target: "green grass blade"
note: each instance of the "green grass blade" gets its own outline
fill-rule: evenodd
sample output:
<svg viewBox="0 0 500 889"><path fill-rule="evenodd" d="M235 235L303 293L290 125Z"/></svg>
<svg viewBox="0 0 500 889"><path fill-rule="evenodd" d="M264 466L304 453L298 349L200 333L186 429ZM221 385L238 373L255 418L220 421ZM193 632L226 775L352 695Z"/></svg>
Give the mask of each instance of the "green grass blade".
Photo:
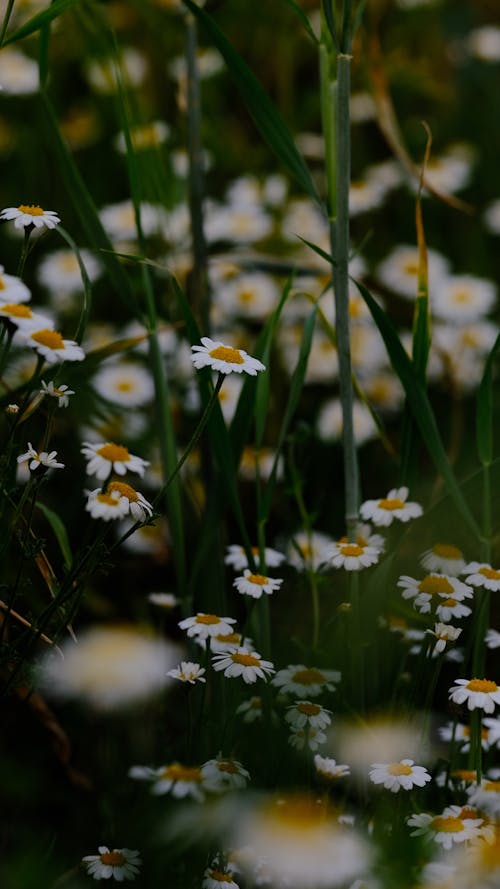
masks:
<svg viewBox="0 0 500 889"><path fill-rule="evenodd" d="M18 41L40 30L72 6L81 1L79 0L57 0L44 10L35 15L21 26L3 42L4 47L5 46Z"/></svg>
<svg viewBox="0 0 500 889"><path fill-rule="evenodd" d="M78 263L82 280L84 295L82 309L76 332L74 338L76 342L80 344L83 338L90 314L92 301L91 283L84 264L79 250L75 242L69 234L60 224L55 230L63 239L74 253Z"/></svg>
<svg viewBox="0 0 500 889"><path fill-rule="evenodd" d="M53 531L63 557L66 569L71 569L73 559L68 536L64 525L58 514L41 502L37 501L36 506L43 514L47 520Z"/></svg>
<svg viewBox="0 0 500 889"><path fill-rule="evenodd" d="M190 0L182 0L188 9L200 21L224 59L231 75L261 135L289 172L305 192L322 208L323 205L308 168L279 113L261 84L243 59L234 49L212 18L203 10Z"/></svg>
<svg viewBox="0 0 500 889"><path fill-rule="evenodd" d="M449 463L429 400L424 386L416 373L413 363L406 353L392 322L364 285L353 279L359 291L363 297L382 336L392 365L402 384L414 419L428 450L452 497L458 510L479 541L481 536L478 526L463 496Z"/></svg>
<svg viewBox="0 0 500 889"><path fill-rule="evenodd" d="M272 345L278 322L283 308L289 296L293 280L289 279L286 283L279 304L264 328L263 335L263 347L261 352L259 349L259 357L266 367L266 373L260 374L257 381L254 410L255 418L255 444L258 449L262 444L268 410L270 390L270 375L269 371Z"/></svg>
<svg viewBox="0 0 500 889"><path fill-rule="evenodd" d="M493 387L492 382L494 361L500 348L500 334L499 334L487 358L476 399L476 435L478 455L483 466L489 466L493 460Z"/></svg>
<svg viewBox="0 0 500 889"><path fill-rule="evenodd" d="M309 19L302 9L295 0L284 0L291 8L297 16L307 33L315 45L319 44L318 38L316 36L311 26Z"/></svg>

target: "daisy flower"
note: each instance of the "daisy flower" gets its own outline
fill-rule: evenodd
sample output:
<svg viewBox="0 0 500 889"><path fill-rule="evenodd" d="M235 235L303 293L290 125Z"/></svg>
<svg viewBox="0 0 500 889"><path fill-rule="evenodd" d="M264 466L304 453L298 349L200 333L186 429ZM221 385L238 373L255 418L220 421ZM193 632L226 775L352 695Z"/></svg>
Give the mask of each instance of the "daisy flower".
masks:
<svg viewBox="0 0 500 889"><path fill-rule="evenodd" d="M435 609L436 617L445 622L455 619L460 619L464 617L468 617L471 613L471 608L465 605L459 600L453 596L438 602Z"/></svg>
<svg viewBox="0 0 500 889"><path fill-rule="evenodd" d="M316 427L318 436L325 443L338 440L342 437L343 425L342 409L340 399L335 398L327 400L322 406L318 414ZM378 433L376 424L370 411L366 405L356 400L353 404L353 425L356 444L360 446L377 437Z"/></svg>
<svg viewBox="0 0 500 889"><path fill-rule="evenodd" d="M82 275L78 257L72 249L63 248L53 251L42 259L37 270L37 277L39 282L50 291L57 291L56 304L62 308L72 305L68 297L79 294L83 291ZM102 273L102 266L94 257L91 251L86 249L80 249L79 254L91 283Z"/></svg>
<svg viewBox="0 0 500 889"><path fill-rule="evenodd" d="M331 711L324 708L317 704L307 701L297 701L296 703L288 707L285 717L286 721L295 729L302 729L307 727L311 727L315 729L323 729L327 727L331 724Z"/></svg>
<svg viewBox="0 0 500 889"><path fill-rule="evenodd" d="M277 672L275 677L271 680L271 684L280 689L281 693L302 696L309 696L316 697L324 691L334 691L336 683L340 681L341 675L338 671L328 670L322 670L301 665L291 665Z"/></svg>
<svg viewBox="0 0 500 889"><path fill-rule="evenodd" d="M38 92L39 88L39 68L37 62L20 51L10 47L4 47L0 59L0 82L3 94L20 96L32 94Z"/></svg>
<svg viewBox="0 0 500 889"><path fill-rule="evenodd" d="M220 866L215 866L206 868L202 883L202 889L239 889L238 885L233 878L233 874L230 870Z"/></svg>
<svg viewBox="0 0 500 889"><path fill-rule="evenodd" d="M378 278L383 285L396 293L402 298L413 299L417 296L418 286L419 256L417 247L413 245L398 245L382 263L377 267L376 272ZM428 248L428 265L429 289L432 293L437 290L442 280L448 276L450 271L450 263L446 257L434 250Z"/></svg>
<svg viewBox="0 0 500 889"><path fill-rule="evenodd" d="M157 592L152 592L148 594L147 598L150 603L166 610L170 610L180 604L180 599L171 593Z"/></svg>
<svg viewBox="0 0 500 889"><path fill-rule="evenodd" d="M450 544L436 543L422 554L420 558L420 563L425 570L431 573L439 572L454 577L462 574L466 564L462 551L457 547Z"/></svg>
<svg viewBox="0 0 500 889"><path fill-rule="evenodd" d="M426 632L431 635L437 640L432 651L432 657L436 656L444 651L448 642L454 642L462 634L462 629L442 623L438 622L435 625L434 630L428 629Z"/></svg>
<svg viewBox="0 0 500 889"><path fill-rule="evenodd" d="M128 499L117 490L110 492L98 488L91 491L86 490L87 500L85 507L93 519L101 519L105 521L109 521L122 518L128 514L130 505Z"/></svg>
<svg viewBox="0 0 500 889"><path fill-rule="evenodd" d="M439 728L439 736L443 741L456 743L459 747L461 752L466 753L470 750L470 736L471 734L470 727L459 722L455 723L451 722ZM500 721L493 719L484 718L483 725L481 732L481 745L484 750L488 750L491 745L488 729L486 726L487 721L498 724L500 738Z"/></svg>
<svg viewBox="0 0 500 889"><path fill-rule="evenodd" d="M227 547L227 553L224 560L225 564L229 565L236 571L240 571L249 567L248 560L244 548L240 545L232 544ZM286 560L286 556L274 549L267 547L264 550L264 557L266 566L271 568L278 567ZM259 547L252 547L252 554L255 560L259 560Z"/></svg>
<svg viewBox="0 0 500 889"><path fill-rule="evenodd" d="M243 576L237 577L233 582L233 586L235 586L239 593L258 599L265 593L270 596L274 591L279 589L283 581L282 579L268 577L261 574L254 574L249 569L245 569Z"/></svg>
<svg viewBox="0 0 500 889"><path fill-rule="evenodd" d="M113 495L117 492L120 496L128 501L129 513L135 521L144 521L152 516L153 512L153 506L144 496L129 485L118 481L111 481L107 487L106 492L108 494Z"/></svg>
<svg viewBox="0 0 500 889"><path fill-rule="evenodd" d="M248 724L261 720L263 715L262 698L259 696L252 696L240 704L235 711L237 715L243 716L243 721Z"/></svg>
<svg viewBox="0 0 500 889"><path fill-rule="evenodd" d="M411 836L426 835L432 838L437 843L447 850L451 850L454 844L463 843L481 836L480 830L483 820L479 818L462 817L462 809L458 806L451 806L446 808L441 815L435 816L425 813L414 814L407 819L407 824L417 829L412 831Z"/></svg>
<svg viewBox="0 0 500 889"><path fill-rule="evenodd" d="M101 397L125 408L135 408L150 404L154 399L155 391L151 374L143 367L130 361L121 361L103 366L92 379L92 385Z"/></svg>
<svg viewBox="0 0 500 889"><path fill-rule="evenodd" d="M224 758L210 760L202 765L201 770L204 786L209 791L217 793L227 791L244 789L250 779L250 774L239 762L233 759Z"/></svg>
<svg viewBox="0 0 500 889"><path fill-rule="evenodd" d="M377 563L381 552L375 547L367 545L362 545L356 542L338 542L333 545L330 551L331 555L330 564L336 568L343 568L348 571L358 571Z"/></svg>
<svg viewBox="0 0 500 889"><path fill-rule="evenodd" d="M488 563L473 562L467 564L464 568L462 573L468 575L464 581L476 587L482 587L494 591L500 590L500 570L496 568L492 568Z"/></svg>
<svg viewBox="0 0 500 889"><path fill-rule="evenodd" d="M56 460L57 452L53 451L49 453L45 452L41 452L39 453L35 450L30 442L28 442L28 451L25 453L17 457L17 463L19 464L30 461L29 464L29 469L32 471L36 470L39 466L55 469L64 468L65 464L61 463Z"/></svg>
<svg viewBox="0 0 500 889"><path fill-rule="evenodd" d="M314 764L318 776L326 780L331 781L350 775L350 766L345 764L337 764L335 759L320 756L318 753L314 757Z"/></svg>
<svg viewBox="0 0 500 889"><path fill-rule="evenodd" d="M186 662L182 661L178 666L168 671L167 675L182 682L194 685L197 681L203 683L207 682L203 674L207 671L197 663L193 662Z"/></svg>
<svg viewBox="0 0 500 889"><path fill-rule="evenodd" d="M448 277L441 282L434 299L432 310L434 315L438 318L452 324L462 324L475 321L478 317L491 311L496 302L497 294L495 285L490 281L481 279L468 275L457 275Z"/></svg>
<svg viewBox="0 0 500 889"><path fill-rule="evenodd" d="M4 303L15 303L13 304L28 302L31 298L31 293L29 289L20 278L4 272L4 267L0 264L0 301Z"/></svg>
<svg viewBox="0 0 500 889"><path fill-rule="evenodd" d="M321 532L313 531L300 531L295 534L289 544L288 549L288 560L291 565L300 571L308 570L313 571L317 571L328 562L330 548L333 543L332 538Z"/></svg>
<svg viewBox="0 0 500 889"><path fill-rule="evenodd" d="M237 632L232 632L228 634L222 633L211 637L210 641L212 653L218 653L227 652L239 647L253 647L253 641L250 637L246 637ZM197 639L196 641L201 641Z"/></svg>
<svg viewBox="0 0 500 889"><path fill-rule="evenodd" d="M57 404L59 408L67 407L69 404L69 396L74 395L75 391L69 389L68 385L63 384L56 387L51 379L48 384L43 380L41 380L42 387L39 392L43 395L58 399L57 400Z"/></svg>
<svg viewBox="0 0 500 889"><path fill-rule="evenodd" d="M500 783L498 770L493 770L491 773L483 778L480 783L469 787L467 792L469 804L487 813L491 816L498 816L500 813Z"/></svg>
<svg viewBox="0 0 500 889"><path fill-rule="evenodd" d="M487 647L491 649L495 649L500 647L500 632L492 628L487 630L485 638L485 642Z"/></svg>
<svg viewBox="0 0 500 889"><path fill-rule="evenodd" d="M449 699L458 704L462 704L466 702L469 710L480 709L487 713L493 713L495 708L495 704L500 704L500 687L492 680L474 678L470 680L464 679L455 679L456 685L449 690Z"/></svg>
<svg viewBox="0 0 500 889"><path fill-rule="evenodd" d="M443 605L445 601L462 602L465 598L473 598L473 590L463 582L454 577L436 573L431 573L420 581L414 578L404 575L399 578L397 584L402 590L403 599L413 599L413 605L422 613L428 613L433 605ZM469 614L470 608L464 613ZM450 608L454 607L450 604Z"/></svg>
<svg viewBox="0 0 500 889"><path fill-rule="evenodd" d="M50 318L37 312L33 312L29 306L15 302L0 302L0 317L12 323L18 329L17 340L24 344L23 334L42 329L51 329L53 323Z"/></svg>
<svg viewBox="0 0 500 889"><path fill-rule="evenodd" d="M82 859L82 863L88 874L97 880L113 878L115 880L120 882L124 880L134 880L139 871L142 862L139 851L125 848L111 850L105 846L98 846L99 855L87 855Z"/></svg>
<svg viewBox="0 0 500 889"><path fill-rule="evenodd" d="M275 672L274 666L271 661L262 660L261 655L256 652L244 647L239 647L229 652L217 654L213 656L212 661L213 666L216 671L224 671L223 675L228 678L242 677L244 682L248 684L253 684L259 678L265 679L267 674Z"/></svg>
<svg viewBox="0 0 500 889"><path fill-rule="evenodd" d="M377 526L387 527L391 525L394 519L404 522L408 522L411 518L416 518L422 515L423 511L421 505L415 502L407 502L409 491L407 487L402 487L398 489L391 489L385 498L378 500L370 500L366 501L361 505L360 514L363 519L372 521Z"/></svg>
<svg viewBox="0 0 500 889"><path fill-rule="evenodd" d="M327 739L327 735L322 731L318 729L306 727L307 728L302 728L292 729L289 736L288 741L291 746L298 750L302 750L307 746L308 749L315 751L322 745L326 743Z"/></svg>
<svg viewBox="0 0 500 889"><path fill-rule="evenodd" d="M207 337L201 337L202 346L192 346L192 360L196 369L210 367L219 373L226 374L234 372L239 373L245 372L252 376L265 369L265 365L257 359L250 356L244 351L227 346L218 341L214 341Z"/></svg>
<svg viewBox="0 0 500 889"><path fill-rule="evenodd" d="M151 785L151 794L158 795L170 794L177 799L189 797L198 802L203 802L205 797L201 767L195 766L186 766L176 761L170 764L155 769L145 766L134 766L129 769L128 775L133 779L149 781Z"/></svg>
<svg viewBox="0 0 500 889"><path fill-rule="evenodd" d="M106 479L113 471L122 477L127 471L131 471L143 476L146 468L149 466L149 462L131 454L125 446L118 445L113 442L99 443L84 442L80 451L88 461L87 468L87 474L96 476L100 480Z"/></svg>
<svg viewBox="0 0 500 889"><path fill-rule="evenodd" d="M216 615L207 613L198 613L194 616L186 618L179 622L179 627L187 632L188 637L193 637L202 642L214 636L221 634L229 634L233 632L231 624L236 623L236 619L230 618L222 618Z"/></svg>
<svg viewBox="0 0 500 889"><path fill-rule="evenodd" d="M55 228L60 221L59 216L53 211L46 211L38 205L21 205L18 207L11 207L3 209L0 213L0 220L5 221L10 220L14 220L14 226L19 229L31 226L35 228L41 228L45 227L49 229Z"/></svg>
<svg viewBox="0 0 500 889"><path fill-rule="evenodd" d="M415 766L413 759L402 759L401 761L390 763L376 763L372 764L369 774L370 780L375 784L383 784L384 788L388 789L392 792L395 793L402 789L407 790L411 790L415 786L422 787L431 780L431 776L425 767Z"/></svg>
<svg viewBox="0 0 500 889"><path fill-rule="evenodd" d="M75 341L67 340L62 337L61 333L51 328L45 327L45 328L34 330L24 330L20 328L18 332L17 337L22 340L23 344L33 348L50 364L66 361L82 361L85 357L85 352Z"/></svg>

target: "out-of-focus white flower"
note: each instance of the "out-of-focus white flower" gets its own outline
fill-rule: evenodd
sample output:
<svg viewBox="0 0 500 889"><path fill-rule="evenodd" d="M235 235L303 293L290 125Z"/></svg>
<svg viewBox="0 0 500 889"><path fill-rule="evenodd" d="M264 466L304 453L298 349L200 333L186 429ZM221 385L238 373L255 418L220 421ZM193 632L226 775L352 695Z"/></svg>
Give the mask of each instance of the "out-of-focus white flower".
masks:
<svg viewBox="0 0 500 889"><path fill-rule="evenodd" d="M134 241L137 236L137 231L134 204L129 198L121 202L103 207L98 213L103 226L112 240L117 242L126 241ZM164 213L163 208L144 202L140 205L141 226L144 236L148 237L160 231L161 227L164 223Z"/></svg>
<svg viewBox="0 0 500 889"><path fill-rule="evenodd" d="M405 758L427 762L433 759L433 753L428 746L421 744L424 727L423 721L419 714L414 714L409 722L406 717L390 716L368 716L362 725L356 722L336 719L336 729L331 738L331 746L342 761L348 758L352 772L364 781L368 770L374 761L397 762Z"/></svg>
<svg viewBox="0 0 500 889"><path fill-rule="evenodd" d="M323 729L327 728L331 723L331 711L324 708L320 705L309 701L297 701L288 707L286 712L285 719L293 729L302 729L306 728Z"/></svg>
<svg viewBox="0 0 500 889"><path fill-rule="evenodd" d="M288 546L288 562L299 571L307 570L312 571L317 571L322 567L327 565L331 546L334 542L332 538L327 535L317 531L299 531L295 533Z"/></svg>
<svg viewBox="0 0 500 889"><path fill-rule="evenodd" d="M327 740L327 735L319 729L307 727L305 728L292 728L288 738L288 743L294 748L301 751L306 748L312 751L317 751L319 747L325 744Z"/></svg>
<svg viewBox="0 0 500 889"><path fill-rule="evenodd" d="M400 245L393 249L387 258L380 263L376 270L377 277L382 284L402 297L410 299L416 299L418 288L418 275L419 261L418 248L410 245ZM439 286L442 280L450 274L450 264L448 259L441 254L428 248L428 274L429 290L432 295Z"/></svg>
<svg viewBox="0 0 500 889"><path fill-rule="evenodd" d="M139 851L125 848L111 850L105 846L98 846L99 855L88 855L82 858L82 863L89 875L98 880L111 878L119 882L126 880L134 880L140 870L140 866L142 862Z"/></svg>
<svg viewBox="0 0 500 889"><path fill-rule="evenodd" d="M157 148L165 143L170 133L170 127L163 121L154 121L147 124L138 125L130 129L130 136L134 151L139 152ZM119 132L114 140L114 146L121 154L127 154L127 146L124 132Z"/></svg>
<svg viewBox="0 0 500 889"><path fill-rule="evenodd" d="M71 295L81 293L83 289L83 285L81 271L77 256L71 249L59 249L45 256L38 265L37 272L38 281L49 290L56 290L61 291L66 295ZM80 249L80 256L90 281L96 280L102 272L102 267L90 250Z"/></svg>
<svg viewBox="0 0 500 889"><path fill-rule="evenodd" d="M335 781L340 778L350 776L350 766L345 764L337 764L336 760L328 757L323 757L318 754L316 754L314 758L314 763L318 777L328 781Z"/></svg>
<svg viewBox="0 0 500 889"><path fill-rule="evenodd" d="M281 693L307 697L316 697L326 691L334 691L337 683L341 680L341 675L338 671L315 668L300 664L289 666L277 672L275 677L271 680L271 684L278 688Z"/></svg>
<svg viewBox="0 0 500 889"><path fill-rule="evenodd" d="M62 644L63 659L52 653L45 657L40 666L39 680L46 693L61 698L78 698L96 709L111 710L134 704L155 694L170 682L166 672L177 662L179 650L175 645L126 625L92 626L80 632L78 643L68 640Z"/></svg>
<svg viewBox="0 0 500 889"><path fill-rule="evenodd" d="M39 91L39 68L37 62L27 56L19 50L11 47L3 47L0 56L0 88L4 94L16 96L29 95Z"/></svg>
<svg viewBox="0 0 500 889"><path fill-rule="evenodd" d="M472 322L491 311L497 300L497 288L491 281L468 275L455 275L448 277L441 281L433 296L432 303L432 312L437 318L456 325Z"/></svg>
<svg viewBox="0 0 500 889"><path fill-rule="evenodd" d="M107 400L126 408L140 407L152 402L155 395L154 383L151 375L143 366L127 361L121 361L102 366L92 379L92 385L99 395Z"/></svg>
<svg viewBox="0 0 500 889"><path fill-rule="evenodd" d="M110 94L116 92L118 88L116 65L114 58L89 59L85 66L85 76L90 86L99 94ZM143 82L147 74L147 64L144 56L131 46L121 50L119 62L119 70L125 87L137 87Z"/></svg>
<svg viewBox="0 0 500 889"><path fill-rule="evenodd" d="M201 767L197 766L187 766L176 761L167 765L155 769L145 766L134 766L130 768L128 774L132 779L148 781L151 785L151 794L156 795L169 794L178 799L189 797L200 803L205 797Z"/></svg>
<svg viewBox="0 0 500 889"><path fill-rule="evenodd" d="M495 649L500 647L500 632L492 628L488 628L485 639L486 646L491 649Z"/></svg>
<svg viewBox="0 0 500 889"><path fill-rule="evenodd" d="M466 47L471 55L485 62L495 63L500 61L500 27L493 25L485 25L471 30L466 41Z"/></svg>
<svg viewBox="0 0 500 889"><path fill-rule="evenodd" d="M325 442L337 441L342 437L343 425L342 409L340 399L334 398L323 404L320 410L317 421L317 432L320 439ZM353 408L353 423L355 440L358 446L376 438L378 434L377 426L370 411L366 405L358 401L354 401Z"/></svg>
<svg viewBox="0 0 500 889"><path fill-rule="evenodd" d="M150 592L147 597L149 602L154 605L163 609L170 610L180 604L180 600L172 593L156 592Z"/></svg>
<svg viewBox="0 0 500 889"><path fill-rule="evenodd" d="M250 204L238 203L227 205L221 205L211 201L207 207L205 225L207 240L211 243L222 241L228 241L239 244L252 244L269 236L273 228L273 221L269 214L259 205L254 203Z"/></svg>
<svg viewBox="0 0 500 889"><path fill-rule="evenodd" d="M253 696L240 704L237 708L235 712L239 715L243 716L243 721L246 723L252 723L261 720L263 715L262 698L259 696Z"/></svg>
<svg viewBox="0 0 500 889"><path fill-rule="evenodd" d="M240 274L219 285L215 295L216 307L223 311L226 318L234 318L239 317L251 320L262 320L269 316L279 303L280 291L275 281L270 275L259 272Z"/></svg>
<svg viewBox="0 0 500 889"><path fill-rule="evenodd" d="M449 544L436 543L430 549L425 551L420 558L420 563L428 572L432 573L439 572L453 577L461 575L466 564L462 551L456 546Z"/></svg>
<svg viewBox="0 0 500 889"><path fill-rule="evenodd" d="M31 293L29 289L21 279L17 277L4 272L4 267L0 265L0 304L8 303L13 304L28 302L31 298Z"/></svg>
<svg viewBox="0 0 500 889"><path fill-rule="evenodd" d="M235 544L232 544L227 547L227 553L224 560L225 564L229 565L236 571L240 571L249 567L248 560L243 546ZM264 552L265 563L267 568L272 568L279 567L286 559L285 555L269 547L265 547ZM255 560L259 561L259 547L252 547L252 554Z"/></svg>
<svg viewBox="0 0 500 889"><path fill-rule="evenodd" d="M202 882L202 889L240 889L234 878L233 872L226 867L221 867L220 864L206 868Z"/></svg>
<svg viewBox="0 0 500 889"><path fill-rule="evenodd" d="M216 758L208 761L202 765L201 772L204 786L207 791L218 793L244 789L250 779L250 774L239 762L233 759L225 758Z"/></svg>

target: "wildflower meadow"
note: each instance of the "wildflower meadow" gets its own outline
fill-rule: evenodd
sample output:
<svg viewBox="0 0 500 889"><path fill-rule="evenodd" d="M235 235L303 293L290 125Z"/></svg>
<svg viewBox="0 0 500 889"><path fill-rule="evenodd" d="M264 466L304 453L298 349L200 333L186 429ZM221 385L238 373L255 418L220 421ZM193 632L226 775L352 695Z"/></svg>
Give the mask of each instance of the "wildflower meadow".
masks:
<svg viewBox="0 0 500 889"><path fill-rule="evenodd" d="M45 0L0 0L0 884L3 889L76 889L117 882L152 889L496 889L500 884L500 403L498 388L500 249L500 7L496 0Z"/></svg>

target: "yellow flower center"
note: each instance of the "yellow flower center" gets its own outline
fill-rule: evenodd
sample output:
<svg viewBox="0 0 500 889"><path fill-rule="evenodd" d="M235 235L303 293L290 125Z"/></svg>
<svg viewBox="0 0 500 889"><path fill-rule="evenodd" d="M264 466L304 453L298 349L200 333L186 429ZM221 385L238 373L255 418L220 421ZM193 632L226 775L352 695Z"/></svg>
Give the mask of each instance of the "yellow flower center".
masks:
<svg viewBox="0 0 500 889"><path fill-rule="evenodd" d="M250 573L246 578L248 582L258 585L263 586L268 582L268 578L262 575L258 574L254 574Z"/></svg>
<svg viewBox="0 0 500 889"><path fill-rule="evenodd" d="M120 462L125 463L129 461L130 457L129 451L126 447L109 442L101 446L96 452L96 454L111 462Z"/></svg>
<svg viewBox="0 0 500 889"><path fill-rule="evenodd" d="M475 770L455 770L451 772L451 777L452 777L465 782L476 782L477 774Z"/></svg>
<svg viewBox="0 0 500 889"><path fill-rule="evenodd" d="M496 683L490 680L473 678L473 679L469 681L465 687L473 692L492 693L497 691L498 687Z"/></svg>
<svg viewBox="0 0 500 889"><path fill-rule="evenodd" d="M398 498L394 498L390 499L383 499L379 500L378 504L378 508L387 510L392 511L404 508L405 503Z"/></svg>
<svg viewBox="0 0 500 889"><path fill-rule="evenodd" d="M365 538L360 534L358 534L356 540L357 545L360 547L366 547L368 544ZM338 543L343 545L344 544L349 544L348 537L345 535L339 539Z"/></svg>
<svg viewBox="0 0 500 889"><path fill-rule="evenodd" d="M500 834L497 827L494 841L482 843L479 848L482 868L487 872L490 871L494 871L500 867Z"/></svg>
<svg viewBox="0 0 500 889"><path fill-rule="evenodd" d="M219 346L209 352L210 357L225 362L235 364L244 364L244 359L239 350L224 346Z"/></svg>
<svg viewBox="0 0 500 889"><path fill-rule="evenodd" d="M412 767L406 764L400 763L392 763L387 767L387 771L394 776L408 775L412 774Z"/></svg>
<svg viewBox="0 0 500 889"><path fill-rule="evenodd" d="M2 290L6 289L6 285L2 276L0 276L0 290Z"/></svg>
<svg viewBox="0 0 500 889"><path fill-rule="evenodd" d="M184 766L178 762L174 762L163 770L160 776L160 780L168 779L174 781L197 782L201 781L201 769L198 767L192 767Z"/></svg>
<svg viewBox="0 0 500 889"><path fill-rule="evenodd" d="M271 821L270 828L274 828L273 821L277 828L296 830L300 833L305 830L314 831L319 825L324 824L326 812L325 806L306 796L296 795L267 806L266 814Z"/></svg>
<svg viewBox="0 0 500 889"><path fill-rule="evenodd" d="M130 502L136 502L139 498L137 492L130 486L124 483L115 481L109 484L108 488L108 492L111 493L117 491L121 496L125 496Z"/></svg>
<svg viewBox="0 0 500 889"><path fill-rule="evenodd" d="M22 213L28 214L32 216L44 216L44 210L38 205L20 205L17 209Z"/></svg>
<svg viewBox="0 0 500 889"><path fill-rule="evenodd" d="M212 614L200 614L196 616L196 623L204 625L214 625L220 622L220 618L216 615Z"/></svg>
<svg viewBox="0 0 500 889"><path fill-rule="evenodd" d="M14 304L7 304L2 305L2 312L11 315L15 317L23 317L28 318L32 317L32 313L29 307L24 305Z"/></svg>
<svg viewBox="0 0 500 889"><path fill-rule="evenodd" d="M419 583L418 587L419 591L431 595L440 595L453 593L453 587L448 580L444 577L433 575L428 575Z"/></svg>
<svg viewBox="0 0 500 889"><path fill-rule="evenodd" d="M458 290L454 292L453 297L454 302L461 304L467 303L471 301L472 295L471 291L463 290Z"/></svg>
<svg viewBox="0 0 500 889"><path fill-rule="evenodd" d="M341 550L341 554L348 557L356 557L362 555L364 551L363 547L357 544L342 544L340 548Z"/></svg>
<svg viewBox="0 0 500 889"><path fill-rule="evenodd" d="M445 600L441 603L441 607L455 607L456 604L457 606L457 600L453 598L450 597ZM441 636L441 638L449 638L446 636Z"/></svg>
<svg viewBox="0 0 500 889"><path fill-rule="evenodd" d="M253 302L255 295L253 291L249 290L243 290L238 293L240 303L247 304Z"/></svg>
<svg viewBox="0 0 500 889"><path fill-rule="evenodd" d="M291 680L303 685L312 685L325 682L326 678L320 671L313 668L296 671Z"/></svg>
<svg viewBox="0 0 500 889"><path fill-rule="evenodd" d="M126 860L123 854L116 850L111 851L113 852L108 852L100 854L100 860L103 865L114 866L120 867L125 864Z"/></svg>
<svg viewBox="0 0 500 889"><path fill-rule="evenodd" d="M99 502L109 506L115 507L115 508L119 506L119 499L113 497L108 493L102 493L97 494L96 498Z"/></svg>
<svg viewBox="0 0 500 889"><path fill-rule="evenodd" d="M301 713L303 713L308 716L315 716L320 713L322 708L318 705L313 703L307 702L302 702L297 705L297 710Z"/></svg>
<svg viewBox="0 0 500 889"><path fill-rule="evenodd" d="M219 771L231 774L239 774L239 770L235 763L229 760L221 761L217 764Z"/></svg>
<svg viewBox="0 0 500 889"><path fill-rule="evenodd" d="M464 822L459 818L451 816L444 817L438 816L431 821L434 831L441 833L460 833L464 828Z"/></svg>
<svg viewBox="0 0 500 889"><path fill-rule="evenodd" d="M227 634L220 634L215 637L216 641L226 644L234 644L239 645L242 638L241 634L237 633L231 633Z"/></svg>
<svg viewBox="0 0 500 889"><path fill-rule="evenodd" d="M484 576L488 579L495 580L500 580L500 571L498 570L487 567L483 567L479 569L478 573Z"/></svg>
<svg viewBox="0 0 500 889"><path fill-rule="evenodd" d="M500 780L495 781L489 780L491 781L486 781L482 789L488 792L500 792Z"/></svg>
<svg viewBox="0 0 500 889"><path fill-rule="evenodd" d="M463 820L466 819L478 819L478 813L477 809L469 806L463 806L458 816Z"/></svg>
<svg viewBox="0 0 500 889"><path fill-rule="evenodd" d="M237 663L243 666L260 666L260 659L251 654L247 654L236 652L234 652L231 656L233 663Z"/></svg>
<svg viewBox="0 0 500 889"><path fill-rule="evenodd" d="M232 874L229 872L223 872L215 870L210 870L210 878L218 882L223 882L232 883L233 881Z"/></svg>
<svg viewBox="0 0 500 889"><path fill-rule="evenodd" d="M116 385L116 389L121 392L128 392L132 391L134 387L131 381L127 380L122 380Z"/></svg>
<svg viewBox="0 0 500 889"><path fill-rule="evenodd" d="M32 339L42 345L54 350L65 348L63 338L59 332L49 329L44 329L32 334Z"/></svg>
<svg viewBox="0 0 500 889"><path fill-rule="evenodd" d="M432 553L440 557L447 559L455 559L462 558L463 554L458 548L452 545L447 544L443 544L437 543L432 548Z"/></svg>
<svg viewBox="0 0 500 889"><path fill-rule="evenodd" d="M414 261L409 261L404 265L403 270L403 272L409 275L417 275L418 271L418 264Z"/></svg>

